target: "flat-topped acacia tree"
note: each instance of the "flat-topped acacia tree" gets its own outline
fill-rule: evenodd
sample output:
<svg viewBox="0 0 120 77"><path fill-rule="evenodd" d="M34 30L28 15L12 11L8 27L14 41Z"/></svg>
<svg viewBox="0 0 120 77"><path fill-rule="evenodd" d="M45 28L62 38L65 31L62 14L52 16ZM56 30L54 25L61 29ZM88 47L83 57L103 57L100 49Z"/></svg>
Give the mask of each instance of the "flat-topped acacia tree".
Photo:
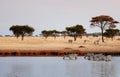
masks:
<svg viewBox="0 0 120 77"><path fill-rule="evenodd" d="M35 31L34 28L27 25L14 25L10 27L9 30L13 32L14 35L18 38L20 36L23 38L21 40L25 39L24 38L24 36L31 35L33 35L31 34Z"/></svg>
<svg viewBox="0 0 120 77"><path fill-rule="evenodd" d="M94 27L96 26L100 28L101 29L102 41L103 43L104 41L103 34L105 29L108 28L115 28L117 26L115 24L119 23L119 22L115 20L111 17L106 15L99 15L101 16L92 17L91 21L90 19L91 24L90 25Z"/></svg>
<svg viewBox="0 0 120 77"><path fill-rule="evenodd" d="M85 33L85 30L83 26L78 24L77 25L68 27L66 27L66 29L70 35L72 35L74 38L74 40L75 42L78 36L83 36L81 35Z"/></svg>

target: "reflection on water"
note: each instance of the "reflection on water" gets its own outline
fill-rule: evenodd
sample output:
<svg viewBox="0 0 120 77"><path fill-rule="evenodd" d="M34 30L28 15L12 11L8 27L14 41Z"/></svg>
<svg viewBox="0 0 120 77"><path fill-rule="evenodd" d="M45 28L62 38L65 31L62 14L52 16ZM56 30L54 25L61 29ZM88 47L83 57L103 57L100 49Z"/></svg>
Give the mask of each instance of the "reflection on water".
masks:
<svg viewBox="0 0 120 77"><path fill-rule="evenodd" d="M21 77L25 77L23 76L31 77L30 73L31 75L31 66L27 65L23 64L25 65L16 65L12 66L12 69L10 73L9 72L10 75L8 76Z"/></svg>
<svg viewBox="0 0 120 77"><path fill-rule="evenodd" d="M94 62L93 61L91 68L92 68L91 71L92 77L97 77L95 76L100 77L115 77L114 73L114 69L112 64L110 63L112 62L96 62L98 63Z"/></svg>
<svg viewBox="0 0 120 77"><path fill-rule="evenodd" d="M0 77L120 77L120 58L118 57L114 57L111 62L99 62L84 60L84 58L82 57L80 57L76 60L63 60L62 57L0 57Z"/></svg>
<svg viewBox="0 0 120 77"><path fill-rule="evenodd" d="M79 77L77 76L82 77L90 77L90 71L89 62L87 62L81 59L82 60L73 61L69 61L65 63L66 65L65 66L66 70L65 71L67 75L67 77Z"/></svg>

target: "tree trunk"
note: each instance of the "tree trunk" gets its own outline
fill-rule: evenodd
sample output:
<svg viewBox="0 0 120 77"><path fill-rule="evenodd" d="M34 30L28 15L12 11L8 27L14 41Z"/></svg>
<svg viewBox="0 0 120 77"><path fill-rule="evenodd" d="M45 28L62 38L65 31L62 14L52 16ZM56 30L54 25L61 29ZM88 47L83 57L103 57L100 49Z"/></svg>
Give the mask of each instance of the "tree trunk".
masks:
<svg viewBox="0 0 120 77"><path fill-rule="evenodd" d="M111 38L113 42L114 37L111 37Z"/></svg>
<svg viewBox="0 0 120 77"><path fill-rule="evenodd" d="M46 40L48 36L45 36L45 38Z"/></svg>
<svg viewBox="0 0 120 77"><path fill-rule="evenodd" d="M66 37L66 35L64 35L64 40Z"/></svg>
<svg viewBox="0 0 120 77"><path fill-rule="evenodd" d="M64 40L66 37L66 35L64 35Z"/></svg>
<svg viewBox="0 0 120 77"><path fill-rule="evenodd" d="M19 35L15 35L18 40Z"/></svg>
<svg viewBox="0 0 120 77"><path fill-rule="evenodd" d="M17 38L18 40L18 35Z"/></svg>
<svg viewBox="0 0 120 77"><path fill-rule="evenodd" d="M54 39L56 39L56 36L54 36Z"/></svg>
<svg viewBox="0 0 120 77"><path fill-rule="evenodd" d="M102 42L104 42L103 30L103 28L101 28L102 34Z"/></svg>
<svg viewBox="0 0 120 77"><path fill-rule="evenodd" d="M74 41L76 41L77 37L78 36L74 35Z"/></svg>
<svg viewBox="0 0 120 77"><path fill-rule="evenodd" d="M82 39L82 35L78 36L81 38L79 39Z"/></svg>
<svg viewBox="0 0 120 77"><path fill-rule="evenodd" d="M24 35L22 35L22 40L21 38L22 42L24 38Z"/></svg>

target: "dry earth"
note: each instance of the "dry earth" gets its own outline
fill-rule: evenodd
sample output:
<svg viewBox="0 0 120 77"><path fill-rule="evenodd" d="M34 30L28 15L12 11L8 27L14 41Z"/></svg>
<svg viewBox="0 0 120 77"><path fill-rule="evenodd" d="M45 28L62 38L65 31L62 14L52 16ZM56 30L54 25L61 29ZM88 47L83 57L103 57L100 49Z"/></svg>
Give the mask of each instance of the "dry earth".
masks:
<svg viewBox="0 0 120 77"><path fill-rule="evenodd" d="M66 37L65 39L62 37L58 37L55 39L52 37L48 37L48 39L46 39L43 37L25 37L23 41L21 41L21 38L18 38L18 39L15 37L0 37L0 51L19 51L17 52L24 51L49 51L47 50L52 51L54 51L59 50L57 51L63 52L75 50L78 50L80 52L120 52L120 40L116 40L119 38L120 38L120 36L116 36L113 41L110 39L106 39L105 37L105 42L103 43L102 44L101 39L99 45L95 45L94 42L96 40L99 38L102 38L100 37L95 37L89 36L88 38L86 37L81 38L83 39L77 38L77 41L73 41L73 43L69 43L68 40L70 39L74 40L73 39L72 37ZM86 44L85 42L84 44L84 40L87 40Z"/></svg>

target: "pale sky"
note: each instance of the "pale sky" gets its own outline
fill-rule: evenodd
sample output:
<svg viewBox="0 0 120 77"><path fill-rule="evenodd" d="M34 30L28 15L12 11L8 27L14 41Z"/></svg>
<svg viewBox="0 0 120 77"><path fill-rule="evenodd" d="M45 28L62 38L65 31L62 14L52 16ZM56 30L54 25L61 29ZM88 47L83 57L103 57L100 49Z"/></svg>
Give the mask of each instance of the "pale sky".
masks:
<svg viewBox="0 0 120 77"><path fill-rule="evenodd" d="M13 33L10 31L9 32L9 27L13 25L28 25L34 27L36 31L33 33L36 35L40 34L42 30L51 30L55 29L61 31L65 30L65 27L70 26L76 25L78 24L83 25L86 30L87 33L100 32L100 29L96 27L97 28L92 28L91 29L89 20L90 21L92 17L102 15L108 15L112 17L116 20L120 22L120 0L0 0L0 35L4 35L11 34ZM117 28L120 29L120 25L119 23Z"/></svg>

